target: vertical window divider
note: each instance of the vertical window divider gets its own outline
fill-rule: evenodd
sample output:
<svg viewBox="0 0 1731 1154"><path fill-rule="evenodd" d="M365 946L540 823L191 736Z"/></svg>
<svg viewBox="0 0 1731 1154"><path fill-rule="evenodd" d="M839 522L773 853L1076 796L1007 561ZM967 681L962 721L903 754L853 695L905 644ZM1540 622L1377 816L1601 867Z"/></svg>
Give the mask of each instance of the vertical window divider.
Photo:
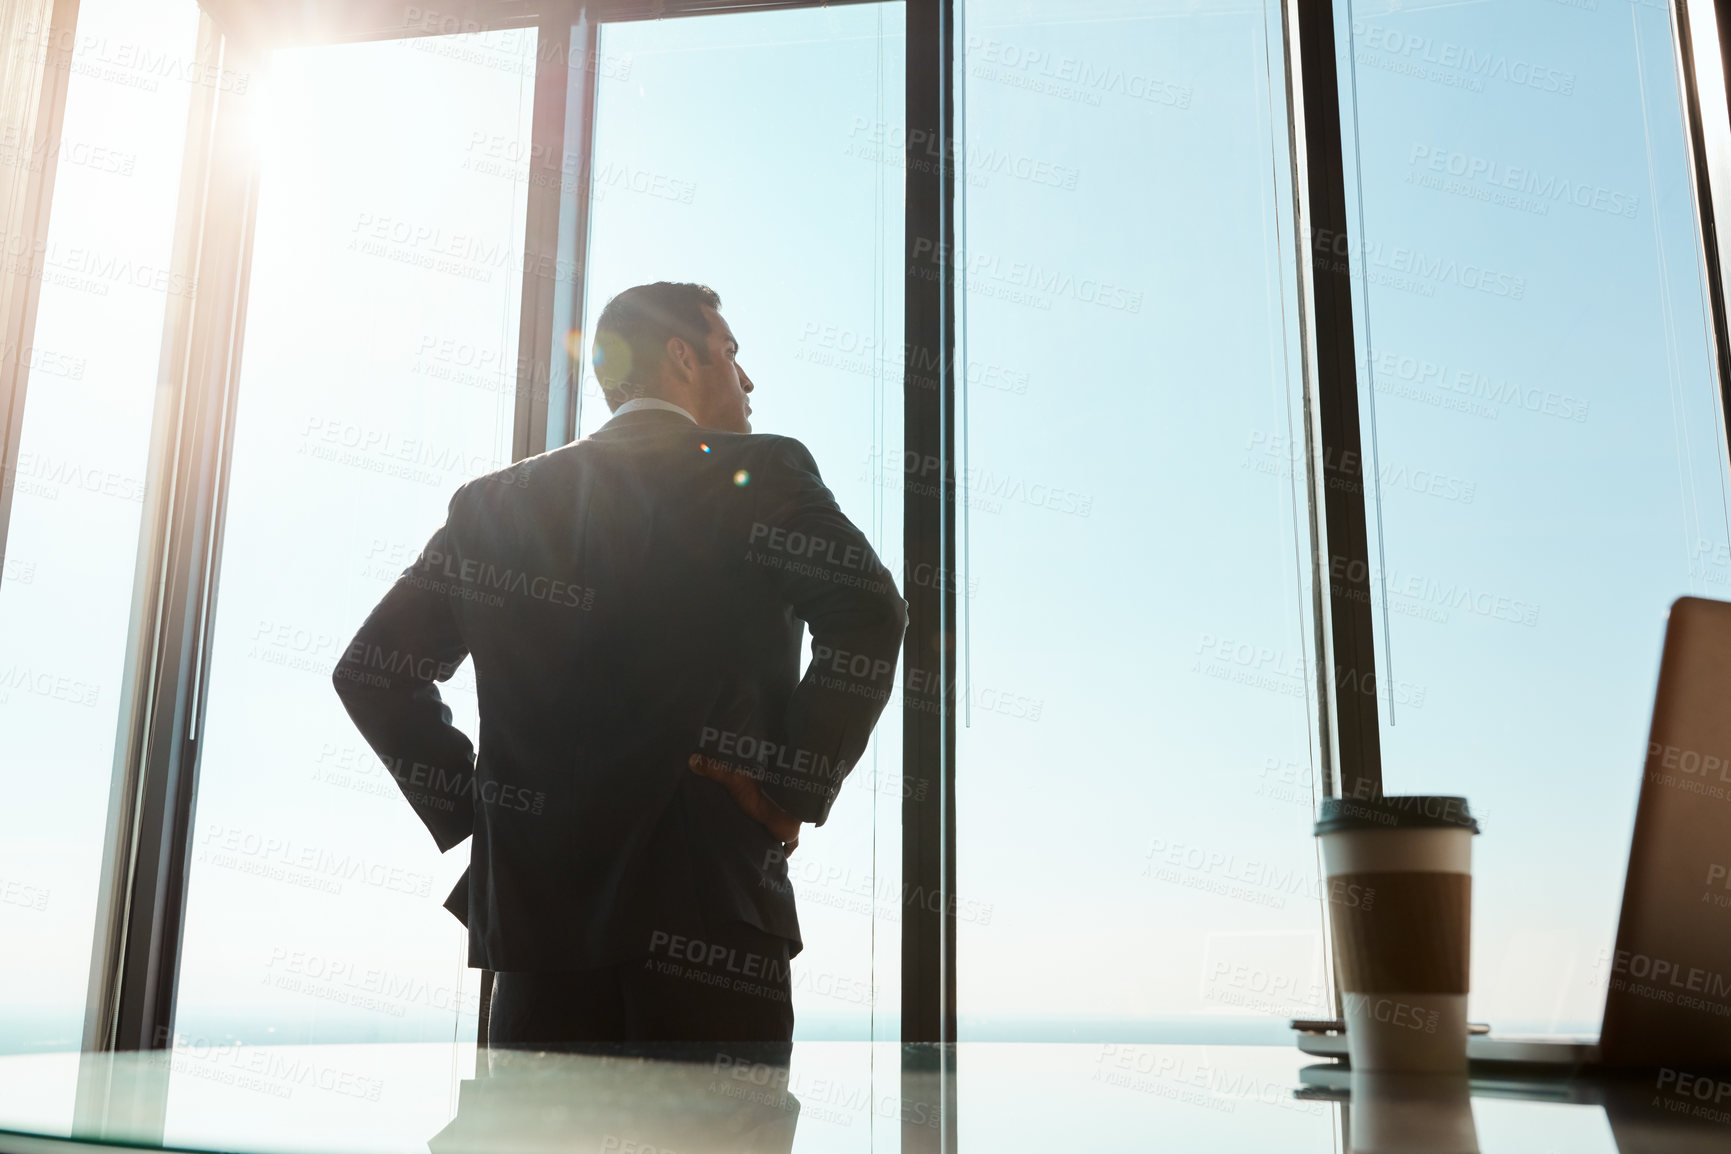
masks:
<svg viewBox="0 0 1731 1154"><path fill-rule="evenodd" d="M1293 238L1298 285L1296 300L1300 354L1301 409L1305 463L1306 520L1311 566L1310 588L1315 662L1311 687L1315 694L1321 791L1323 796L1335 795L1337 735L1335 728L1334 683L1328 672L1332 668L1330 622L1325 566L1320 561L1326 552L1319 510L1324 497L1315 470L1317 431L1313 422L1316 342L1312 326L1314 265L1308 243L1309 221L1305 175L1308 154L1304 146L1301 117L1302 81L1298 74L1296 0L1279 0L1292 202Z"/></svg>
<svg viewBox="0 0 1731 1154"><path fill-rule="evenodd" d="M1724 195L1731 195L1731 175L1722 164L1715 164L1708 143L1709 127L1703 112L1696 60L1696 43L1690 17L1689 0L1674 0L1670 12L1682 110L1685 122L1696 212L1697 236L1703 273L1708 292L1719 410L1725 436L1721 441L1721 471L1731 465L1731 323L1725 297L1725 255L1718 238L1714 197L1715 182ZM1727 104L1731 107L1731 64L1724 54L1731 50L1731 0L1701 0L1712 6L1727 91ZM1721 124L1713 135L1723 144L1731 134L1731 125Z"/></svg>
<svg viewBox="0 0 1731 1154"><path fill-rule="evenodd" d="M561 276L560 226L566 134L566 119L572 22L569 13L561 5L537 25L525 231L512 460L518 461L550 449L548 422L553 378L553 350L564 343L564 326L558 323L557 309Z"/></svg>
<svg viewBox="0 0 1731 1154"><path fill-rule="evenodd" d="M254 62L210 17L201 13L196 58L199 83L192 91L163 338L126 661L97 906L83 1044L85 1051L165 1049L170 1047L194 822L198 761L198 723L208 683L209 625L214 608L259 176L248 95ZM76 1115L99 1109L112 1087L81 1077Z"/></svg>
<svg viewBox="0 0 1731 1154"><path fill-rule="evenodd" d="M1306 463L1310 486L1313 594L1319 635L1317 685L1324 713L1322 751L1325 795L1364 797L1382 794L1377 672L1355 347L1352 266L1365 241L1350 229L1332 0L1293 0L1288 50L1289 116L1294 117L1295 195L1301 186L1295 232L1301 245L1301 306L1307 317L1300 332L1315 335L1305 356Z"/></svg>
<svg viewBox="0 0 1731 1154"><path fill-rule="evenodd" d="M954 103L956 92L955 0L906 0L906 101L904 444L897 466L904 496L904 557L908 573L927 563L940 573L950 571L956 543L955 384L956 301ZM934 1074L941 1124L936 1130L904 1121L902 1149L955 1148L956 934L955 904L956 583L945 580L904 587L910 614L903 655L904 777L933 787L903 791L902 988L902 1042L940 1044L935 1051L904 1050L903 1101L932 1092Z"/></svg>
<svg viewBox="0 0 1731 1154"><path fill-rule="evenodd" d="M555 318L558 325L549 373L563 406L561 419L549 448L575 440L580 426L584 367L586 277L591 221L591 196L598 89L601 66L599 49L600 27L588 5L581 5L566 23L570 53L581 52L580 73L573 72L568 62L564 144L566 157L560 169L561 187L559 225L559 250L565 261L556 291ZM570 177L570 191L563 191L567 169Z"/></svg>

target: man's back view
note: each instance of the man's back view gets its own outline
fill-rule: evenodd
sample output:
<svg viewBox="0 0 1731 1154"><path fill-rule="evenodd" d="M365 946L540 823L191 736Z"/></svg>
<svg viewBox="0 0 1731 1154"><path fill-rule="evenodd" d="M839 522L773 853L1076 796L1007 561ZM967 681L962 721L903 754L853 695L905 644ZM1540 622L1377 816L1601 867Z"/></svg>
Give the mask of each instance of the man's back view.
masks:
<svg viewBox="0 0 1731 1154"><path fill-rule="evenodd" d="M821 825L890 694L907 612L888 572L824 487L809 453L793 439L748 434L750 380L736 365L737 345L709 289L662 283L620 293L597 322L596 367L616 416L591 437L468 483L452 498L446 522L361 628L334 675L346 708L444 850L474 835L466 892L452 895L470 930L470 964L498 971L492 1040L543 1044L617 1040L784 1040L792 1034L786 961L802 947L785 860L803 820ZM439 700L436 687L468 656L474 660L480 715L479 758ZM800 677L801 622L812 627L813 663Z"/></svg>

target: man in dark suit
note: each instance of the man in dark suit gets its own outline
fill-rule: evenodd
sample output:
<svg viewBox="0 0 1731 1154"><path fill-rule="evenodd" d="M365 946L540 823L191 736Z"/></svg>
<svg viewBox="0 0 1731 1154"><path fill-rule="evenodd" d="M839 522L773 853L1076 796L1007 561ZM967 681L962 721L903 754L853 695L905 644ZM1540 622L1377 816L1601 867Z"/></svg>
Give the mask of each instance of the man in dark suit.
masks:
<svg viewBox="0 0 1731 1154"><path fill-rule="evenodd" d="M490 1040L503 1046L625 1041L788 1041L793 1022L788 961L803 948L785 861L805 821L821 827L892 691L907 607L863 534L841 513L800 441L749 432L751 380L737 363L738 345L708 287L662 282L629 289L612 300L596 323L595 366L614 417L592 436L467 483L451 499L446 522L365 621L334 673L334 684L351 717L444 851L472 835L470 870L450 903L470 930L469 964L496 971ZM467 658L474 660L480 719L479 753L453 724L436 688ZM813 660L800 675L802 624L811 627Z"/></svg>

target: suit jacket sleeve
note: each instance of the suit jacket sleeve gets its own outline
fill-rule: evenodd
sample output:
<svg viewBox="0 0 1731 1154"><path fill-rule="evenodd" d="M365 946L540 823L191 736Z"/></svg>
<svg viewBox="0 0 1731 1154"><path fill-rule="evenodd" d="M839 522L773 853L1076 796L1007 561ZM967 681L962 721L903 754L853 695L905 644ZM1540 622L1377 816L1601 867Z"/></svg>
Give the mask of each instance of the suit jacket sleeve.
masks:
<svg viewBox="0 0 1731 1154"><path fill-rule="evenodd" d="M333 672L334 686L348 713L373 751L380 756L442 852L472 834L475 757L471 741L452 724L452 714L441 699L436 683L448 680L468 655L451 603L452 574L459 570L447 544L448 523L434 534L414 564L407 569L366 619Z"/></svg>
<svg viewBox="0 0 1731 1154"><path fill-rule="evenodd" d="M873 728L895 688L895 670L907 623L907 606L864 534L845 517L822 481L810 452L797 439L777 438L769 489L773 496L763 520L753 526L754 548L780 561L768 569L786 600L811 628L812 660L790 700L785 720L785 742L793 757L780 759L759 783L764 794L802 820L822 826L848 772L864 751Z"/></svg>

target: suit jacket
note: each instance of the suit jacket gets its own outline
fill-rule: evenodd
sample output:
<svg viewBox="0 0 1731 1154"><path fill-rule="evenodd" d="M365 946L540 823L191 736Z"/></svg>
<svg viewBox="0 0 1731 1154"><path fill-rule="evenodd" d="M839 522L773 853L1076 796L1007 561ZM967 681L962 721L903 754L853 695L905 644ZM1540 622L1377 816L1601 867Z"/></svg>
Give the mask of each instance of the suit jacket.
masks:
<svg viewBox="0 0 1731 1154"><path fill-rule="evenodd" d="M450 902L470 930L470 965L498 970L581 969L623 962L722 920L741 919L802 946L781 843L742 811L723 787L688 768L694 752L751 772L766 795L803 820L821 826L891 693L907 612L889 573L823 484L809 451L793 438L705 430L669 410L641 410L615 417L593 436L469 482L452 497L446 522L364 622L333 674L347 711L443 851L473 835L469 873ZM478 757L437 692L466 657L472 659L479 702ZM802 627L811 626L813 661L800 675Z"/></svg>

